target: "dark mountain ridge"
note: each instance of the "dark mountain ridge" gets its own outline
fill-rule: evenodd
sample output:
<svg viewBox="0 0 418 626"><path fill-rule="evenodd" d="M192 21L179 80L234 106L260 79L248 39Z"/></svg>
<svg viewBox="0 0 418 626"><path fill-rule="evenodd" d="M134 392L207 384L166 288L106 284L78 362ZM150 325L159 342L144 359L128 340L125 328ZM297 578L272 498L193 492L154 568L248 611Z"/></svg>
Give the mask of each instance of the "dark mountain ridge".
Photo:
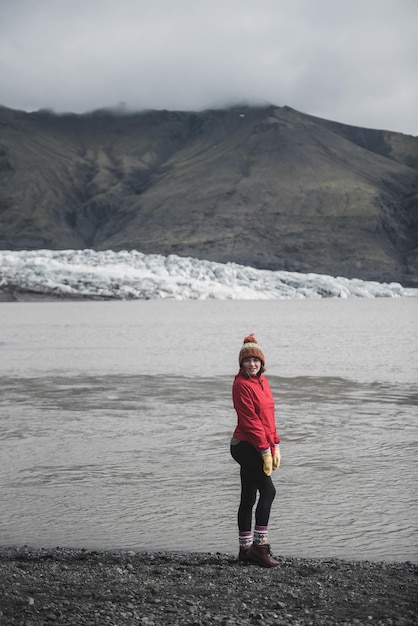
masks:
<svg viewBox="0 0 418 626"><path fill-rule="evenodd" d="M223 262L232 261L260 268L323 273L384 281L393 280L416 286L418 271L418 138L388 131L359 128L317 118L286 107L238 107L200 112L148 111L121 115L105 110L83 115L56 115L47 111L27 113L0 108L0 249L137 249L144 253L175 254Z"/></svg>

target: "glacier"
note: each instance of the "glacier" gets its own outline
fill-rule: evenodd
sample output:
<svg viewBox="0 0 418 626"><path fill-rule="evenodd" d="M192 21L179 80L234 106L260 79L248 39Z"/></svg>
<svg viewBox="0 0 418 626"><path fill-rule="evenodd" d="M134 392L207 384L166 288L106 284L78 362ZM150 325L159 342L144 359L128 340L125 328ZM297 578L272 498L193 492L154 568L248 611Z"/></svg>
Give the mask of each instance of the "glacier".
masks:
<svg viewBox="0 0 418 626"><path fill-rule="evenodd" d="M397 282L385 283L310 273L263 270L234 263L221 263L174 255L143 254L137 251L49 250L25 251L0 250L0 290L10 292L28 292L57 297L96 299L152 299L201 300L211 299L228 300L266 300L300 298L399 297L418 297L418 289L405 288Z"/></svg>

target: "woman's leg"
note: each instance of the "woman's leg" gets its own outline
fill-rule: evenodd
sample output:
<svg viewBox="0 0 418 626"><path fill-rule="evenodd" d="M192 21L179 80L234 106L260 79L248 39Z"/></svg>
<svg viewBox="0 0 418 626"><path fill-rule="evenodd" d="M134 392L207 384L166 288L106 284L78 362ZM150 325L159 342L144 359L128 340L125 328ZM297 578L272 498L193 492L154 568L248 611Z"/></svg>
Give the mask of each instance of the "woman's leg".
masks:
<svg viewBox="0 0 418 626"><path fill-rule="evenodd" d="M240 470L241 488L241 494L240 503L238 511L238 526L240 533L247 531L251 531L252 525L252 514L254 505L256 500L257 490L257 486L246 473L241 466Z"/></svg>
<svg viewBox="0 0 418 626"><path fill-rule="evenodd" d="M250 530L251 526L252 510L255 503L257 489L260 495L255 514L255 522L257 526L267 527L272 504L276 494L276 490L270 477L265 475L263 469L263 464L261 456L249 443L242 441L240 443L231 446L231 453L233 457L241 466L241 500L238 515L238 522L240 531Z"/></svg>
<svg viewBox="0 0 418 626"><path fill-rule="evenodd" d="M235 445L231 445L231 453L234 459L240 464L241 486L241 498L238 516L238 521L240 533L240 544L239 561L256 563L265 567L276 567L281 564L272 556L268 542L268 524L271 508L276 492L272 479L264 474L262 456L250 444L242 441ZM251 532L252 510L255 502L257 490L260 494L255 516L254 543L248 548L251 538Z"/></svg>

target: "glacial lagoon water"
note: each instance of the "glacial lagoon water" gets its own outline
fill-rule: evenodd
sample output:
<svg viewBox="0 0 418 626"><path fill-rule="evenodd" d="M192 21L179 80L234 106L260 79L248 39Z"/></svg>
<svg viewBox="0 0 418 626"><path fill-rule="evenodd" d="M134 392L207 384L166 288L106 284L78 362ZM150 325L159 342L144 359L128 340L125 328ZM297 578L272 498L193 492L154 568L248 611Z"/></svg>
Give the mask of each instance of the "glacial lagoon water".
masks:
<svg viewBox="0 0 418 626"><path fill-rule="evenodd" d="M243 336L253 331L265 351L269 379L276 399L278 427L281 436L282 466L274 476L277 492L270 524L270 540L276 555L349 558L375 560L418 561L417 425L418 389L418 299L365 299L250 301L183 301L165 300L102 302L38 302L0 303L0 499L0 545L44 546L237 552L236 512L239 495L239 469L229 454L229 440L236 421L231 401L231 382L237 370L237 355Z"/></svg>

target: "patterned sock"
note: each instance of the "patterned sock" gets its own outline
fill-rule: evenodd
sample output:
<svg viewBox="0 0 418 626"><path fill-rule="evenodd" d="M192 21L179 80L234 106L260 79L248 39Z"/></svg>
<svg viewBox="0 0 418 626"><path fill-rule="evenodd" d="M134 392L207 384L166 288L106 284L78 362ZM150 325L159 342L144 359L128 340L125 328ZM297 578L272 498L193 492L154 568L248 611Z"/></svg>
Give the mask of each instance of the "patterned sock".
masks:
<svg viewBox="0 0 418 626"><path fill-rule="evenodd" d="M253 540L252 532L250 531L246 531L242 532L239 532L239 548L245 550L252 546Z"/></svg>
<svg viewBox="0 0 418 626"><path fill-rule="evenodd" d="M254 544L257 545L264 545L268 543L268 527L266 526L260 526L256 525L255 527L254 536Z"/></svg>

